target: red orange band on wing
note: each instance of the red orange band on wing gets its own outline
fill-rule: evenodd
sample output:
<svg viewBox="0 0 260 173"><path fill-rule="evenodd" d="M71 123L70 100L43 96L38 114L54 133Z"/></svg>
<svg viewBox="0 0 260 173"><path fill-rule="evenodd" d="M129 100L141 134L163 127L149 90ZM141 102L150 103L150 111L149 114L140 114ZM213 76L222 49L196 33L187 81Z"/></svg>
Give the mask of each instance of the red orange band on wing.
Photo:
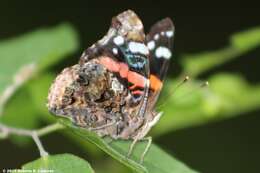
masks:
<svg viewBox="0 0 260 173"><path fill-rule="evenodd" d="M156 76L152 74L151 73L149 80L150 78L150 88L154 90L155 91L161 90L162 86L162 81Z"/></svg>
<svg viewBox="0 0 260 173"><path fill-rule="evenodd" d="M133 93L131 94L136 95L143 95L143 91L137 90L135 90L131 92Z"/></svg>
<svg viewBox="0 0 260 173"><path fill-rule="evenodd" d="M133 86L130 87L130 89L133 89L137 87L144 88L145 86L145 82L146 78L140 74L133 71L130 71L128 65L124 63L120 62L117 62L111 58L105 56L101 56L103 57L100 57L100 63L106 67L109 71L119 73L122 78L126 78L130 83L133 83ZM162 87L162 83L160 79L154 75L151 74L149 78L150 80L150 88L155 91L157 91L161 89ZM136 93L140 93L141 94L139 91L136 91Z"/></svg>

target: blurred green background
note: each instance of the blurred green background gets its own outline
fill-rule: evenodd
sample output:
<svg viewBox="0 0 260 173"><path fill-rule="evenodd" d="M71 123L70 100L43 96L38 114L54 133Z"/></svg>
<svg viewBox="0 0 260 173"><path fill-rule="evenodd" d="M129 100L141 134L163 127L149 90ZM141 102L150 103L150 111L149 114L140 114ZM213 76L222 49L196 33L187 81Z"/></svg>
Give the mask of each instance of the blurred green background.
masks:
<svg viewBox="0 0 260 173"><path fill-rule="evenodd" d="M260 58L260 24L257 6L248 7L240 1L194 1L189 2L179 1L111 1L49 1L31 1L2 1L0 7L0 42L45 27L55 28L51 35L40 30L39 35L44 35L54 42L53 46L67 51L60 50L52 53L47 47L39 50L35 41L35 48L28 48L29 52L34 50L45 54L48 60L40 61L40 70L27 84L18 90L7 104L2 118L4 122L21 127L36 128L55 120L48 113L42 101L47 95L47 90L55 75L65 67L75 64L83 50L99 39L107 32L112 17L127 9L133 9L142 20L147 33L150 26L158 20L165 17L170 17L174 22L176 29L176 34L174 48L174 57L168 75L168 80L165 93L172 87L172 80L183 74L194 76L199 80L193 83L207 80L211 82L209 89L190 87L194 92L190 93L184 85L173 98L168 101L162 109L170 118L165 118L152 133L155 137L153 141L162 148L195 170L206 173L259 172L260 138L259 140L260 122L260 86ZM129 170L90 144L85 145L81 140L69 134L54 133L43 137L42 140L47 150L51 153L72 153L88 160L97 172L125 172ZM25 163L38 158L38 150L31 141L13 137L12 140L0 140L0 168L18 168ZM0 63L8 64L8 51L4 52L4 42L0 46ZM11 49L13 57L19 57L19 49ZM14 69L20 63L19 59L13 59ZM12 44L13 48L21 46L24 40L17 44ZM192 101L183 100L183 96L190 97ZM49 44L49 39L39 44ZM55 60L51 58L58 56L63 57ZM32 58L42 55L35 53ZM58 39L59 33L61 40L55 40L55 35ZM0 75L0 80L4 79L5 75ZM64 22L71 25L58 25ZM0 69L0 74L7 74L2 72L4 68ZM19 120L28 122L19 124ZM172 110L171 107L176 107L177 111ZM214 65L207 67L210 62ZM204 98L206 92L210 93ZM25 115L30 115L27 120ZM204 69L200 73L200 67ZM243 35L242 33L251 33ZM197 61L192 59L201 59Z"/></svg>

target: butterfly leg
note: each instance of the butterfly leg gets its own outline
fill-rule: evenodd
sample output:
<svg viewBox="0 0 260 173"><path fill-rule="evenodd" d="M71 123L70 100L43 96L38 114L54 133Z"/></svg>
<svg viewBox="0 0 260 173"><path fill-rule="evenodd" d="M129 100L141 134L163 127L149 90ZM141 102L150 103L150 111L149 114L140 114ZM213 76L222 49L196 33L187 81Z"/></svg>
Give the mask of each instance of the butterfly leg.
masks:
<svg viewBox="0 0 260 173"><path fill-rule="evenodd" d="M129 158L131 155L136 144L139 140L147 140L148 142L146 147L144 151L141 156L140 161L140 163L142 163L146 154L148 151L150 147L152 142L152 138L150 137L144 138L148 132L149 132L152 127L153 126L158 122L163 113L162 112L158 113L153 112L151 113L155 116L154 117L150 122L145 123L144 127L143 128L134 139L129 148L128 154L127 157Z"/></svg>
<svg viewBox="0 0 260 173"><path fill-rule="evenodd" d="M135 138L131 144L128 151L127 158L130 158L131 155L135 146L138 141L138 138Z"/></svg>
<svg viewBox="0 0 260 173"><path fill-rule="evenodd" d="M140 164L142 164L144 160L145 155L146 155L149 150L150 147L152 143L152 137L149 136L149 137L144 138L140 140L139 141L147 141L147 144L140 158ZM139 139L135 139L135 141L134 139L129 148L129 150L127 156L128 159L131 155L135 146L138 141L138 140Z"/></svg>
<svg viewBox="0 0 260 173"><path fill-rule="evenodd" d="M147 140L147 144L144 151L143 152L140 158L140 163L141 165L144 161L144 158L147 153L148 152L150 147L151 147L152 141L152 137L150 136L142 139L143 140Z"/></svg>

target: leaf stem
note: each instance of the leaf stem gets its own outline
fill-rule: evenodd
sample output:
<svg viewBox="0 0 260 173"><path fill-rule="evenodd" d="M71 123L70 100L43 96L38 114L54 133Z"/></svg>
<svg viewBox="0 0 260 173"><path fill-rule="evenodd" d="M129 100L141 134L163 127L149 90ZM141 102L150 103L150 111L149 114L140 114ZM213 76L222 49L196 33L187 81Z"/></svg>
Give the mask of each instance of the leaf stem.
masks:
<svg viewBox="0 0 260 173"><path fill-rule="evenodd" d="M40 153L40 156L43 157L48 155L48 153L44 148L39 138L39 137L53 132L64 128L64 126L59 123L55 123L42 128L37 130L31 130L19 128L16 128L5 125L1 123L0 124L0 138L6 138L9 136L7 135L13 134L21 136L28 136L32 138L36 144L38 149Z"/></svg>
<svg viewBox="0 0 260 173"><path fill-rule="evenodd" d="M43 136L47 134L52 133L54 131L56 131L64 128L65 127L61 124L59 123L55 123L50 125L49 125L38 130L37 131L37 135L39 136Z"/></svg>

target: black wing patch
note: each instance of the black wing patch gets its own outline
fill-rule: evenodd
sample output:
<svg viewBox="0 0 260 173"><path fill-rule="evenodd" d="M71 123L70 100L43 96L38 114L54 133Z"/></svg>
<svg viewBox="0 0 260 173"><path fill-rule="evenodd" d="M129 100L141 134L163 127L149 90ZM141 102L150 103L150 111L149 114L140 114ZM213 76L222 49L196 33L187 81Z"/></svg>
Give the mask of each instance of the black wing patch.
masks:
<svg viewBox="0 0 260 173"><path fill-rule="evenodd" d="M157 76L162 82L166 74L168 68L170 57L171 59L172 54L171 49L172 51L174 32L174 26L170 18L166 18L162 20L153 25L149 33L146 37L146 44L150 51L150 73L156 76Z"/></svg>
<svg viewBox="0 0 260 173"><path fill-rule="evenodd" d="M149 77L149 63L148 61L149 51L145 43L145 36L142 23L138 16L132 11L128 10L120 14L112 19L111 27L106 35L100 40L87 49L83 54L80 60L80 63L83 64L89 60L101 56L107 56L113 58L118 61L128 64L130 70L135 71L141 74L147 78Z"/></svg>

